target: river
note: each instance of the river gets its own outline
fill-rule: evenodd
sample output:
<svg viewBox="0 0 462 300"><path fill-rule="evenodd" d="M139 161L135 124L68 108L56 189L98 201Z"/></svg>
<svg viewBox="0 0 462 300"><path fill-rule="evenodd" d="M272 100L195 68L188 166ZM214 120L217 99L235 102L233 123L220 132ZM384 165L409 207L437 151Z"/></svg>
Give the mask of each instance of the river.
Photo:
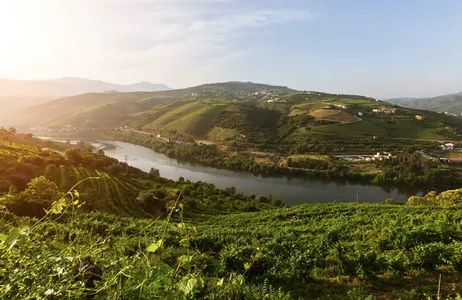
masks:
<svg viewBox="0 0 462 300"><path fill-rule="evenodd" d="M256 176L249 173L232 171L201 166L177 161L145 147L118 141L100 141L91 143L95 148L102 148L107 155L122 161L128 160L129 165L147 172L152 168L159 169L161 176L169 179L176 180L181 177L191 181L201 181L214 184L217 188L235 187L237 191L246 195L272 195L273 199L278 199L289 205L293 205L305 203L336 202L356 201L356 197L359 192L359 202L383 202L387 197L401 202L406 202L409 196L417 194L419 190L406 189L393 187L389 188L380 187L372 185L352 183L340 181L327 181L323 180L279 177L268 177ZM62 142L62 139L50 138L42 138ZM71 142L76 143L78 139Z"/></svg>

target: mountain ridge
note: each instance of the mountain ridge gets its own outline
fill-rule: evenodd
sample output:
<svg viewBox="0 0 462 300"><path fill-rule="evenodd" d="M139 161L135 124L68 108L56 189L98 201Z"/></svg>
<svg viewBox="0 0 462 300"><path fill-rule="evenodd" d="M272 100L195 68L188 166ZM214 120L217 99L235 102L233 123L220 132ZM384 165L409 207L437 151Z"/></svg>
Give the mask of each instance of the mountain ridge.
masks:
<svg viewBox="0 0 462 300"><path fill-rule="evenodd" d="M146 82L142 82L125 85L98 80L94 80L77 77L64 77L60 78L47 80L21 80L5 78L0 78L0 97L12 97L25 96L29 97L34 96L51 96L56 97L77 95L86 93L97 92L101 93L110 90L121 92L152 91L168 90L172 89L164 84Z"/></svg>
<svg viewBox="0 0 462 300"><path fill-rule="evenodd" d="M387 99L384 101L394 104L409 108L428 110L434 111L442 113L458 114L462 114L462 91L457 93L449 94L434 97L418 98L397 98Z"/></svg>

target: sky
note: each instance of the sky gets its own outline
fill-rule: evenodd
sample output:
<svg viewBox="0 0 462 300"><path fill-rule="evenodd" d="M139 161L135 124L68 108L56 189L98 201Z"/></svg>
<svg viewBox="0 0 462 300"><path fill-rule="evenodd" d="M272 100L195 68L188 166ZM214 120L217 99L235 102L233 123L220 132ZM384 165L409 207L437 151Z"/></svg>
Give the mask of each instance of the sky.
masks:
<svg viewBox="0 0 462 300"><path fill-rule="evenodd" d="M282 85L301 90L314 90L335 93L359 94L378 98L434 96L462 91L462 1L457 0L237 0L0 0L0 77L27 80L48 79L73 76L125 84L146 81L166 84L171 87L178 88L207 83L236 80Z"/></svg>

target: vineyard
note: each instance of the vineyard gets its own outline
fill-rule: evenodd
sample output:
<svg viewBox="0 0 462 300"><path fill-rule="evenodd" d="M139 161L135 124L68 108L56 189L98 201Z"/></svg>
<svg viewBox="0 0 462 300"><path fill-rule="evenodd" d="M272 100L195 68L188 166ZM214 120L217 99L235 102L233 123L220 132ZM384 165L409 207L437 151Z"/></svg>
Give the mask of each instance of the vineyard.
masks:
<svg viewBox="0 0 462 300"><path fill-rule="evenodd" d="M161 178L158 170L152 169L148 174L90 149L44 150L38 141L18 143L0 140L0 184L0 299L119 299L414 299L444 299L459 299L462 291L462 190L429 193L422 197L412 196L406 205L398 205L391 200L384 204L331 203L286 207L270 197L237 195L235 188L218 189L212 184L183 180L173 181Z"/></svg>
<svg viewBox="0 0 462 300"><path fill-rule="evenodd" d="M414 207L398 205L345 203L309 205L252 213L226 214L191 214L186 221L182 219L182 206L178 206L171 218L164 221L157 219L123 217L98 213L80 214L69 214L56 218L51 217L36 226L7 251L0 254L0 298L6 298L21 295L21 298L34 298L47 295L57 298L79 298L89 292L82 281L75 280L75 265L90 258L101 274L93 289L95 299L119 298L134 299L278 299L426 299L437 294L440 273L443 277L440 286L441 299L454 298L462 291L462 212L458 208ZM22 230L30 220L2 212L0 223L3 232ZM44 257L37 262L34 257Z"/></svg>

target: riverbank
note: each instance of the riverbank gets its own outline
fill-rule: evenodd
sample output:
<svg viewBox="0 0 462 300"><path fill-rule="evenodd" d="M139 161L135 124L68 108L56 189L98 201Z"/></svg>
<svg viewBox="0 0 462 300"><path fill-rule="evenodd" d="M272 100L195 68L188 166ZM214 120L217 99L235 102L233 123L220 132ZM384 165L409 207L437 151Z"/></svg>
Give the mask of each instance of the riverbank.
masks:
<svg viewBox="0 0 462 300"><path fill-rule="evenodd" d="M126 161L132 166L147 172L154 168L160 170L160 176L175 181L182 177L193 182L201 181L210 183L221 189L225 189L233 186L237 192L247 196L258 195L271 195L272 199L282 200L286 205L295 205L307 203L347 202L356 201L357 195L360 202L380 203L389 198L404 203L410 196L423 193L419 189L396 185L377 186L367 182L355 183L344 180L339 180L308 178L296 178L283 176L255 175L248 172L241 172L215 168L176 160L143 146L117 141L99 141L112 147L104 150L106 155L124 162Z"/></svg>
<svg viewBox="0 0 462 300"><path fill-rule="evenodd" d="M166 143L155 138L134 132L120 131L114 131L108 136L113 139L143 146L181 161L200 164L205 166L236 171L243 171L262 176L285 176L295 178L311 178L315 179L349 181L359 184L372 184L378 186L401 186L428 191L433 190L441 191L459 187L458 181L450 173L437 169L422 168L419 174L408 171L416 168L416 163L410 166L408 157L403 157L398 167L381 162L383 171L371 173L353 171L348 164L338 161L331 161L326 169L316 165L312 168L307 169L301 168L290 168L280 162L281 157L276 156L276 161L261 160L257 157L247 155L243 152L231 151L224 152L221 148L214 145L202 145L192 144L184 145L180 143Z"/></svg>

